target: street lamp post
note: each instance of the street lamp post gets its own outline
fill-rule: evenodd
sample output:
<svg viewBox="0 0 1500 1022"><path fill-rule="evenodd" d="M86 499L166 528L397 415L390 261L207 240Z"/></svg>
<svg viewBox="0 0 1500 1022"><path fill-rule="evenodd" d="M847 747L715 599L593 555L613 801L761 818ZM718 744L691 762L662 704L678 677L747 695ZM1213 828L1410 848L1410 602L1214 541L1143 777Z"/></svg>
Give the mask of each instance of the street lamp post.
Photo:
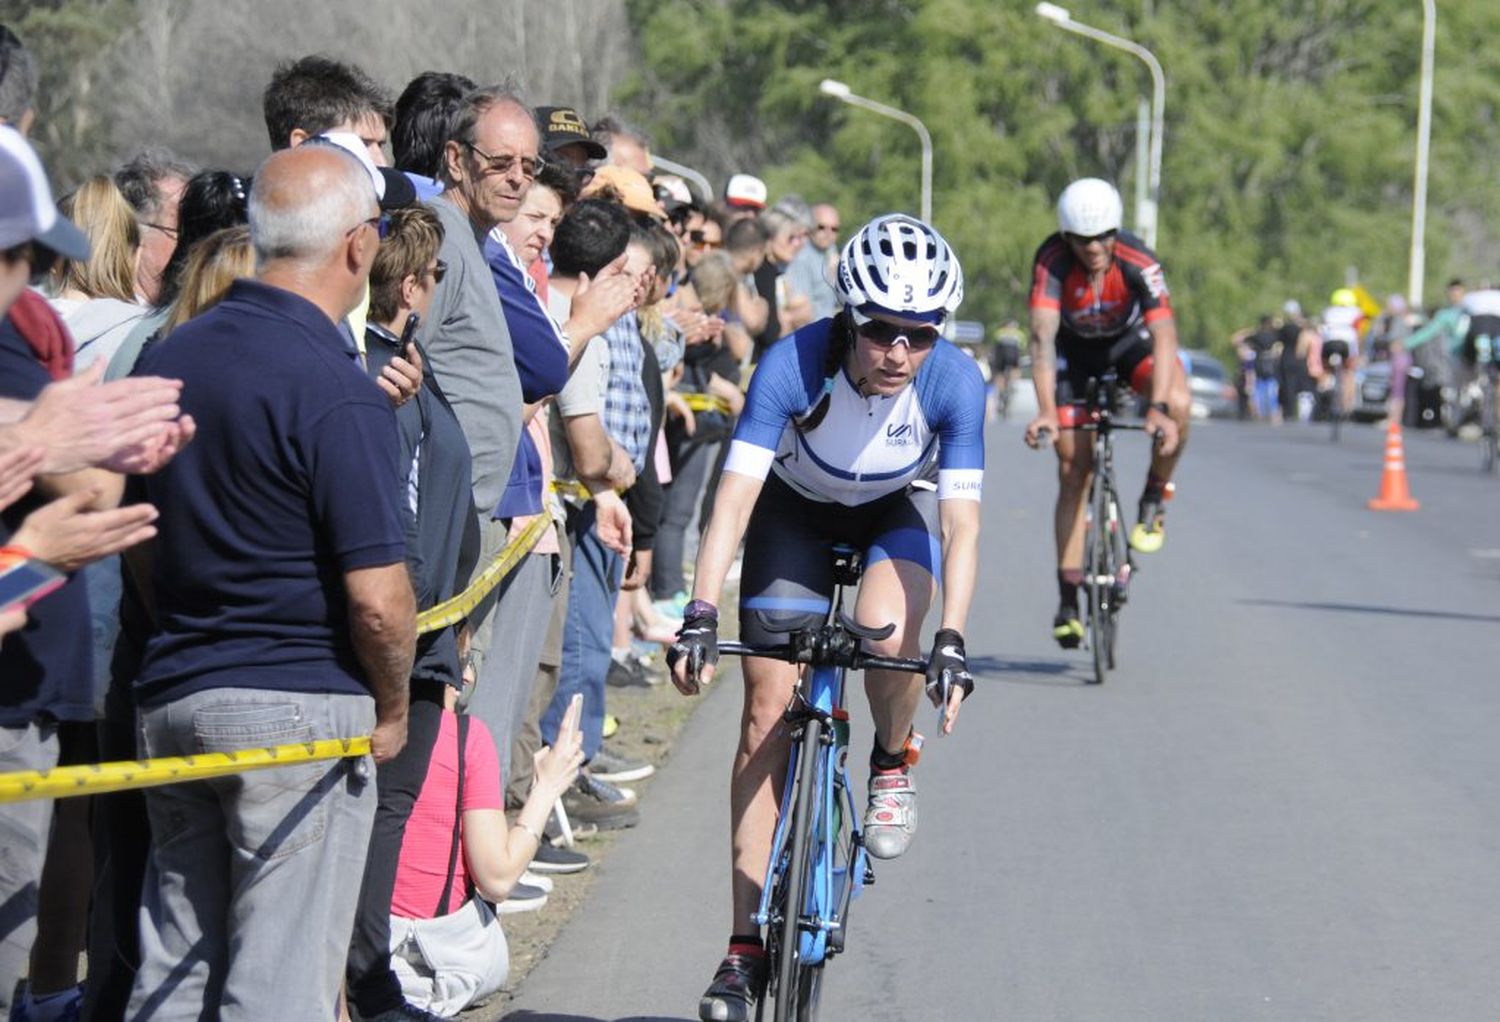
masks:
<svg viewBox="0 0 1500 1022"><path fill-rule="evenodd" d="M1137 220L1147 245L1155 249L1159 214L1160 184L1164 119L1165 78L1160 63L1150 51L1134 42L1074 20L1067 9L1044 0L1034 7L1037 14L1061 28L1131 53L1146 63L1151 73L1153 84L1149 179L1150 201L1147 209L1137 209Z"/></svg>
<svg viewBox="0 0 1500 1022"><path fill-rule="evenodd" d="M847 84L831 79L824 79L818 88L823 94L844 102L905 123L915 130L921 143L921 176L920 215L923 222L931 223L932 163L932 144L930 135L922 122L914 115L853 93Z"/></svg>
<svg viewBox="0 0 1500 1022"><path fill-rule="evenodd" d="M1425 266L1425 218L1427 199L1428 163L1430 140L1436 10L1435 0L1424 0L1424 18L1419 96L1418 131L1413 203L1408 294L1409 307L1415 312L1422 307Z"/></svg>

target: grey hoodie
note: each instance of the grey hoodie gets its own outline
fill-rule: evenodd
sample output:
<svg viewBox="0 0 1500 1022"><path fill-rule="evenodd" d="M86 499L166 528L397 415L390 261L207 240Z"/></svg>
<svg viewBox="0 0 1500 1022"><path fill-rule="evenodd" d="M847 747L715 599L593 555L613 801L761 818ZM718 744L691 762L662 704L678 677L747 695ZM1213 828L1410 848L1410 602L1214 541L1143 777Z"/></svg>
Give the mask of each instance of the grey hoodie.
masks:
<svg viewBox="0 0 1500 1022"><path fill-rule="evenodd" d="M58 314L73 337L75 348L75 371L82 371L96 361L108 362L135 326L150 311L143 306L110 298L89 299L49 298L49 304Z"/></svg>

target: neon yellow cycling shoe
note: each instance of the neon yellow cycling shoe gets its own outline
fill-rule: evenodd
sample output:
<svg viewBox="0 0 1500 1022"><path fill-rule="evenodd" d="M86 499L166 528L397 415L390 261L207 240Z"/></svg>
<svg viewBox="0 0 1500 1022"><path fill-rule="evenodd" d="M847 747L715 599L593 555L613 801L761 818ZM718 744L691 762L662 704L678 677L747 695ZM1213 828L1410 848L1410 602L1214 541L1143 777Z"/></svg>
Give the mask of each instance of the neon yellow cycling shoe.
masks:
<svg viewBox="0 0 1500 1022"><path fill-rule="evenodd" d="M1138 522L1131 532L1129 538L1129 544L1132 549L1143 554L1150 554L1158 552L1164 544L1165 538L1164 521L1165 515L1161 500L1146 499L1141 501Z"/></svg>
<svg viewBox="0 0 1500 1022"><path fill-rule="evenodd" d="M1081 645L1084 635L1084 629L1076 611L1066 610L1058 613L1054 620L1052 633L1054 638L1063 649L1076 649Z"/></svg>

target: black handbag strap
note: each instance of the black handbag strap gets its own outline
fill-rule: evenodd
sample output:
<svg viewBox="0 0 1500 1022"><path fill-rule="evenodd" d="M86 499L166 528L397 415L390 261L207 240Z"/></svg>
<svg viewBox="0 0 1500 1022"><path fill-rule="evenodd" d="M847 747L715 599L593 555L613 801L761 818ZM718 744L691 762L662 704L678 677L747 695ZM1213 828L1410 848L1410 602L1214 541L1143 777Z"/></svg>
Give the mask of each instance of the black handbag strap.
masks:
<svg viewBox="0 0 1500 1022"><path fill-rule="evenodd" d="M467 714L458 714L457 719L457 791L454 828L446 877L441 897L436 910L435 917L440 917L449 914L450 897L461 843L461 828L464 798L466 737L468 732L469 718Z"/></svg>

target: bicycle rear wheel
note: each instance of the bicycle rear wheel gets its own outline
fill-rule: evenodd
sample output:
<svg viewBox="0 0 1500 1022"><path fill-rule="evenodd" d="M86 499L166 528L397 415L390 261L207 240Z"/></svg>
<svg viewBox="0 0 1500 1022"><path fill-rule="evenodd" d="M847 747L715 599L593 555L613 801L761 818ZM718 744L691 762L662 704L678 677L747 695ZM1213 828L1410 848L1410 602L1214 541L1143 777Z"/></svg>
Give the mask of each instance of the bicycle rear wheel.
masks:
<svg viewBox="0 0 1500 1022"><path fill-rule="evenodd" d="M1334 382L1330 400L1331 440L1336 443L1339 441L1342 421L1344 415L1343 398L1343 374L1345 370L1340 366L1334 377Z"/></svg>
<svg viewBox="0 0 1500 1022"><path fill-rule="evenodd" d="M789 839L791 853L786 876L777 968L776 1022L802 1022L811 1018L807 1005L815 1012L820 983L808 974L821 973L821 969L803 964L800 953L802 918L808 896L810 872L813 867L821 792L821 782L825 759L822 744L822 721L810 718L804 726L793 815L793 827Z"/></svg>
<svg viewBox="0 0 1500 1022"><path fill-rule="evenodd" d="M1496 412L1496 398L1493 385L1486 385L1481 414L1482 435L1481 440L1482 469L1486 474L1495 472L1497 464L1497 447L1500 447L1500 431L1497 431Z"/></svg>
<svg viewBox="0 0 1500 1022"><path fill-rule="evenodd" d="M1119 629L1119 615L1122 608L1120 582L1122 568L1128 561L1129 555L1126 539L1125 523L1117 495L1111 487L1108 494L1108 503L1110 527L1108 531L1108 549L1109 559L1107 576L1112 580L1107 589L1106 627L1107 643L1107 665L1110 670L1116 670Z"/></svg>

